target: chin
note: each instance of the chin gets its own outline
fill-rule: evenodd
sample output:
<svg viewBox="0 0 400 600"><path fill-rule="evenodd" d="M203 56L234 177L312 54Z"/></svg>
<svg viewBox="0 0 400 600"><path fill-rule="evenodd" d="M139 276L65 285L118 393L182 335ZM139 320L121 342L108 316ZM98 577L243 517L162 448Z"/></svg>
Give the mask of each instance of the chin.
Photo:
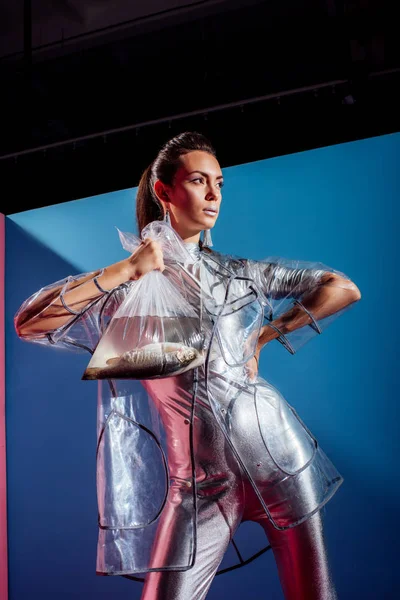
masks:
<svg viewBox="0 0 400 600"><path fill-rule="evenodd" d="M207 219L207 216L205 220L204 218L202 221L202 229L211 229L215 226L216 222L217 219L216 219L209 217Z"/></svg>

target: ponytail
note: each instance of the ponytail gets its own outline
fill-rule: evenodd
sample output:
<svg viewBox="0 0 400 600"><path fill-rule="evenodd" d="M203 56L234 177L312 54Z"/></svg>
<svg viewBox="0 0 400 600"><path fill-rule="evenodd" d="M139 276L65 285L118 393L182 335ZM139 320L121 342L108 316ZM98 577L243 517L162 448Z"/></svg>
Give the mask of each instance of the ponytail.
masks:
<svg viewBox="0 0 400 600"><path fill-rule="evenodd" d="M137 191L136 202L136 217L139 234L147 224L153 221L162 219L164 214L163 208L156 195L153 188L154 179L152 176L152 163L146 168L141 177Z"/></svg>

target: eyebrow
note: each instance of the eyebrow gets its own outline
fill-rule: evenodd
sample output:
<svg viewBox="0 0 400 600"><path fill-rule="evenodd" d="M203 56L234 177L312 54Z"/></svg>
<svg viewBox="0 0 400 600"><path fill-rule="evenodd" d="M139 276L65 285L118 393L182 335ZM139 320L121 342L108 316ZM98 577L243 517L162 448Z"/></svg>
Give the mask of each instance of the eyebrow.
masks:
<svg viewBox="0 0 400 600"><path fill-rule="evenodd" d="M199 173L206 177L208 176L208 174L199 170L195 170L193 171L188 173L188 175L195 173ZM215 178L217 179L223 179L223 175L220 175Z"/></svg>

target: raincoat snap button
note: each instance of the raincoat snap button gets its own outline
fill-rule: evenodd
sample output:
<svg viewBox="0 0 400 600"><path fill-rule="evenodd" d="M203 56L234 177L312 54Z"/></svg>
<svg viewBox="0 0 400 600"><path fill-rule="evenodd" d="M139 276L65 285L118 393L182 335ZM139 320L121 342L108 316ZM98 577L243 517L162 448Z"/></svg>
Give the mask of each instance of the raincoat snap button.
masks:
<svg viewBox="0 0 400 600"><path fill-rule="evenodd" d="M190 422L189 419L185 418L187 419L184 419L184 423L187 424L191 423Z"/></svg>
<svg viewBox="0 0 400 600"><path fill-rule="evenodd" d="M189 489L192 485L193 484L189 481L186 482L187 487L189 487Z"/></svg>

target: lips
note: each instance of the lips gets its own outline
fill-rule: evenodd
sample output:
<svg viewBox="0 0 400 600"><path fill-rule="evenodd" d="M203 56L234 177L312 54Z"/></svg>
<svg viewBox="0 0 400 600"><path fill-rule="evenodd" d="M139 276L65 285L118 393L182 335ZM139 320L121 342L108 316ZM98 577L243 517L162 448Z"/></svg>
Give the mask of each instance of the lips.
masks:
<svg viewBox="0 0 400 600"><path fill-rule="evenodd" d="M207 209L203 209L203 212L208 215L211 216L215 216L219 213L218 212L216 209L206 208Z"/></svg>

